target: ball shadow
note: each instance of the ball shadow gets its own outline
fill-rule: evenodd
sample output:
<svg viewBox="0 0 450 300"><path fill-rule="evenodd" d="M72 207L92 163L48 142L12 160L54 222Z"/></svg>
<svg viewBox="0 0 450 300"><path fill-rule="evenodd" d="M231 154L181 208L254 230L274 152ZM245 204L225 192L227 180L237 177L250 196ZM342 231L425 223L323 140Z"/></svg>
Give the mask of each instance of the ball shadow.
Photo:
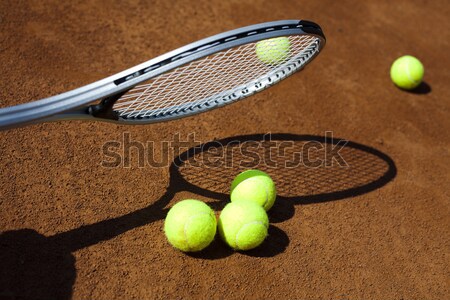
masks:
<svg viewBox="0 0 450 300"><path fill-rule="evenodd" d="M284 252L287 248L290 242L289 238L285 232L277 227L271 224L268 230L268 236L260 246L251 250L247 251L240 251L240 253L247 256L265 258L273 257Z"/></svg>
<svg viewBox="0 0 450 300"><path fill-rule="evenodd" d="M295 212L294 202L290 200L291 199L284 197L281 196L277 197L276 201L274 205L268 213L269 217L271 223L279 223L290 219L294 216Z"/></svg>
<svg viewBox="0 0 450 300"><path fill-rule="evenodd" d="M186 253L188 256L199 259L204 259L213 260L225 258L237 252L247 256L260 257L273 257L285 251L288 246L290 241L286 233L282 230L271 224L268 229L268 236L260 246L254 249L247 251L235 251L222 241L218 235L213 242L206 248L201 251L197 252Z"/></svg>
<svg viewBox="0 0 450 300"><path fill-rule="evenodd" d="M420 85L415 88L411 90L407 90L401 89L409 93L420 95L423 95L428 94L432 92L432 90L431 86L427 83L423 81Z"/></svg>
<svg viewBox="0 0 450 300"><path fill-rule="evenodd" d="M218 235L217 235L213 242L206 248L201 251L197 252L189 252L185 254L189 256L198 259L205 259L212 260L221 259L229 256L233 254L235 252L234 251L223 243Z"/></svg>

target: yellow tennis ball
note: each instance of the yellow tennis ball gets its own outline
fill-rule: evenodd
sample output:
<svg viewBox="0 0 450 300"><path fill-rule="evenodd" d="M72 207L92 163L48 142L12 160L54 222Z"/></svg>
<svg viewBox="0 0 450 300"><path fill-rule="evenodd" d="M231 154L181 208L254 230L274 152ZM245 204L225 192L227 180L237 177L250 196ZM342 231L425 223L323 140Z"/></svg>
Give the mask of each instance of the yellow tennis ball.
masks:
<svg viewBox="0 0 450 300"><path fill-rule="evenodd" d="M276 188L274 183L270 176L264 172L259 170L248 170L239 174L232 182L230 192L231 202L244 201L249 201L257 203L267 211L272 207L276 199Z"/></svg>
<svg viewBox="0 0 450 300"><path fill-rule="evenodd" d="M220 215L218 225L219 233L224 242L234 249L237 250L250 250L260 245L267 236L269 223L268 217L264 209L256 203L250 202L234 202L226 205Z"/></svg>
<svg viewBox="0 0 450 300"><path fill-rule="evenodd" d="M424 73L424 68L421 62L416 58L412 56L407 55L401 57L394 61L391 67L390 71L390 75L393 82L399 87L405 89L413 89L419 85L422 81Z"/></svg>
<svg viewBox="0 0 450 300"><path fill-rule="evenodd" d="M290 40L286 37L276 37L278 38L273 38L257 42L256 47L256 53L258 58L263 62L270 65L279 64L286 60L288 58L290 50Z"/></svg>
<svg viewBox="0 0 450 300"><path fill-rule="evenodd" d="M215 215L212 209L204 203L197 200L189 199L178 202L170 209L165 220L164 229L167 239L172 246L182 251L189 252L199 251L205 248L213 241L216 232L217 224Z"/></svg>

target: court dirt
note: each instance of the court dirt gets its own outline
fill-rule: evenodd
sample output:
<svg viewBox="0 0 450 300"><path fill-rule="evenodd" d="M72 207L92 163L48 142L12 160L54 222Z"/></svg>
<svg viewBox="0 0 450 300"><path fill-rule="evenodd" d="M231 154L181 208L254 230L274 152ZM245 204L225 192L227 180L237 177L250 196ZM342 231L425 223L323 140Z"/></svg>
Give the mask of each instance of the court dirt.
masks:
<svg viewBox="0 0 450 300"><path fill-rule="evenodd" d="M237 299L445 299L449 296L450 157L449 27L450 6L447 1L271 1L206 1L186 2L158 1L150 4L137 1L7 1L0 1L0 60L2 67L0 86L0 104L4 107L50 96L87 84L204 37L251 24L283 19L309 19L321 25L327 38L327 44L321 54L303 70L271 88L242 101L204 114L165 123L137 127L75 121L38 125L0 132L0 299L165 299L170 298ZM268 171L277 183L280 196L270 213L269 236L262 246L249 252L234 252L218 239L204 251L196 254L184 254L169 246L162 230L167 209L181 199L193 198L205 201L219 213L227 201L227 188L234 175L248 167L257 167ZM349 165L340 167L338 155L332 167L307 165L291 170L265 163L236 165L240 155L225 158L232 167L193 170L180 161L180 154L196 144L234 141L259 143L271 132L273 140L292 142L290 151L303 153L305 144L320 147L313 162L330 152L340 138L349 141L339 152ZM425 83L415 92L400 91L390 82L389 69L394 59L405 54L417 56L425 65ZM118 142L123 150L127 141L135 146L115 165L105 154L105 145ZM180 153L174 153L166 142L181 141ZM210 154L205 151L193 153L203 159ZM225 149L240 149L233 144Z"/></svg>

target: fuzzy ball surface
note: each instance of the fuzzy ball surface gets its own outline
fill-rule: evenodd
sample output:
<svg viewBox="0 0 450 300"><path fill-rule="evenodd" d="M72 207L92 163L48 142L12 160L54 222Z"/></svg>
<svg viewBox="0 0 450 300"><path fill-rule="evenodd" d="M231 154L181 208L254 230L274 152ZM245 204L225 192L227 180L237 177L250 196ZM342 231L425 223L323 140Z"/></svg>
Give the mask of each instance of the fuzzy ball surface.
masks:
<svg viewBox="0 0 450 300"><path fill-rule="evenodd" d="M393 82L399 87L403 89L411 90L417 87L422 81L424 74L424 68L422 63L416 58L410 55L406 55L401 57L394 61L391 67L390 71L390 75Z"/></svg>
<svg viewBox="0 0 450 300"><path fill-rule="evenodd" d="M174 247L185 252L194 252L202 250L212 242L216 233L217 223L215 215L213 211L208 205L201 201L192 199L188 199L179 202L170 209L165 220L164 227L165 234L170 244Z"/></svg>
<svg viewBox="0 0 450 300"><path fill-rule="evenodd" d="M234 249L237 250L249 250L257 247L267 238L269 222L268 217L264 209L258 204L251 202L237 202L227 204L221 212L218 223L219 233L224 242Z"/></svg>
<svg viewBox="0 0 450 300"><path fill-rule="evenodd" d="M274 182L267 173L259 170L247 170L236 176L231 185L230 196L232 202L243 201L249 201L257 203L267 211L274 205L276 198L276 188Z"/></svg>

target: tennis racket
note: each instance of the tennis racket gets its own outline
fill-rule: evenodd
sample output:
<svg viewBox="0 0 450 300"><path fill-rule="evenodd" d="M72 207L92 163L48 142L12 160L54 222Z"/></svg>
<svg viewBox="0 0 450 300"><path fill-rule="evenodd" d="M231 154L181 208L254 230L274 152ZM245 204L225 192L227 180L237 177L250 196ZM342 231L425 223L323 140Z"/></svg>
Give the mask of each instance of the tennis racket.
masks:
<svg viewBox="0 0 450 300"><path fill-rule="evenodd" d="M112 76L68 92L33 102L0 109L0 129L7 129L35 123L63 120L96 120L114 122L122 124L146 124L170 120L193 115L243 99L272 85L300 70L316 56L325 44L325 37L320 27L311 21L286 20L259 24L238 29L219 34L193 43L172 51ZM261 43L261 41L284 37L282 45L274 40ZM272 60L261 59L261 56L276 58Z"/></svg>

